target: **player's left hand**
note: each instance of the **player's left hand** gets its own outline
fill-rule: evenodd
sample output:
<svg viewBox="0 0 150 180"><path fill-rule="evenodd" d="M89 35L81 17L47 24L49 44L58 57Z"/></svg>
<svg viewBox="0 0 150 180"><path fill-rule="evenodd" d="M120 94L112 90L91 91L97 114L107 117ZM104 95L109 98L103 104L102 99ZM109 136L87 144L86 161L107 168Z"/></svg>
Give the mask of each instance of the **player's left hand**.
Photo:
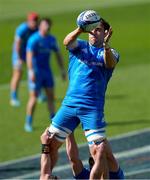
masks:
<svg viewBox="0 0 150 180"><path fill-rule="evenodd" d="M106 35L104 39L104 43L108 43L112 35L113 31L112 32L112 27L110 27L108 31L106 29L106 33L105 31Z"/></svg>

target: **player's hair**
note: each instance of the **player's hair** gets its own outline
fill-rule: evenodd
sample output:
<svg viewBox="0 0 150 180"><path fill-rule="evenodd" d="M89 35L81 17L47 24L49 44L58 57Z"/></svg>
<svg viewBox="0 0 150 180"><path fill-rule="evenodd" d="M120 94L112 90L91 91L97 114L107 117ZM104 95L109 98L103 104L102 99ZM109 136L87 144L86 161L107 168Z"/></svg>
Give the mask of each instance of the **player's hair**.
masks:
<svg viewBox="0 0 150 180"><path fill-rule="evenodd" d="M43 21L47 22L49 25L50 27L52 24L52 20L49 18L42 18L40 21L40 23Z"/></svg>
<svg viewBox="0 0 150 180"><path fill-rule="evenodd" d="M102 18L101 18L100 22L103 24L104 28L104 30L109 30L110 26L110 25L107 21Z"/></svg>

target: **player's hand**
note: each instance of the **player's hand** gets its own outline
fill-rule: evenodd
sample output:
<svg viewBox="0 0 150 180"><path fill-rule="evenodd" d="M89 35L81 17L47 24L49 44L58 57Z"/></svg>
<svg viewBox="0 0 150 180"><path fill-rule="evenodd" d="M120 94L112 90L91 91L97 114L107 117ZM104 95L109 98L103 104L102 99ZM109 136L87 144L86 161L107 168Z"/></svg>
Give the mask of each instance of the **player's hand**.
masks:
<svg viewBox="0 0 150 180"><path fill-rule="evenodd" d="M17 64L16 63L17 68L21 69L23 62L23 60L22 59L18 59Z"/></svg>
<svg viewBox="0 0 150 180"><path fill-rule="evenodd" d="M28 75L30 80L34 82L35 82L36 79L35 74L33 70L28 70Z"/></svg>
<svg viewBox="0 0 150 180"><path fill-rule="evenodd" d="M95 34L91 31L86 31L83 29L79 27L78 28L78 32L83 33L89 33L93 35Z"/></svg>
<svg viewBox="0 0 150 180"><path fill-rule="evenodd" d="M108 31L104 33L106 33L106 35L104 39L104 43L108 43L112 35L113 31L112 32L112 27L110 27Z"/></svg>

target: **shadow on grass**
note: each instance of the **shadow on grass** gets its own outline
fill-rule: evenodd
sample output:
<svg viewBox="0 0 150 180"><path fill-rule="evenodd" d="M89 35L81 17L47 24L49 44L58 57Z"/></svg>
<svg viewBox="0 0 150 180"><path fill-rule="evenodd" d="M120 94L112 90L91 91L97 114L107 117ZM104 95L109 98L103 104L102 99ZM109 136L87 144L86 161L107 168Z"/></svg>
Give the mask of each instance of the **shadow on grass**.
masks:
<svg viewBox="0 0 150 180"><path fill-rule="evenodd" d="M112 95L106 95L106 99L116 100L119 99L124 99L128 97L127 95L123 94L114 94Z"/></svg>
<svg viewBox="0 0 150 180"><path fill-rule="evenodd" d="M18 167L14 168L16 167L11 168L13 167L9 168L1 169L0 172L3 173L8 172L12 172L25 171L29 172L30 170L32 172L34 170L39 170L40 166L40 165L36 167L30 167L32 166L26 167Z"/></svg>
<svg viewBox="0 0 150 180"><path fill-rule="evenodd" d="M148 124L149 126L150 123L150 119L141 119L137 120L131 120L116 122L109 122L107 123L109 127L110 126L118 126L127 125L140 124Z"/></svg>

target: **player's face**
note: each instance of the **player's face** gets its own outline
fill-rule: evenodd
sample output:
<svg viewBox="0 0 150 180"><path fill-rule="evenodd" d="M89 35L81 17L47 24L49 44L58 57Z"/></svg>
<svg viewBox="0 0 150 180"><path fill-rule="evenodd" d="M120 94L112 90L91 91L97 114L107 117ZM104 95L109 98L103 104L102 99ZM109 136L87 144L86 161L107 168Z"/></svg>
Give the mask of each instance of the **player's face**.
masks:
<svg viewBox="0 0 150 180"><path fill-rule="evenodd" d="M38 21L36 20L28 20L28 24L31 30L32 28L33 30L37 28L38 26Z"/></svg>
<svg viewBox="0 0 150 180"><path fill-rule="evenodd" d="M89 40L90 44L97 47L101 47L103 44L104 39L105 35L105 33L103 25L100 23L95 29L91 31L92 33L93 34L89 34Z"/></svg>
<svg viewBox="0 0 150 180"><path fill-rule="evenodd" d="M40 32L44 35L48 34L50 29L50 25L45 21L41 21L39 28Z"/></svg>

